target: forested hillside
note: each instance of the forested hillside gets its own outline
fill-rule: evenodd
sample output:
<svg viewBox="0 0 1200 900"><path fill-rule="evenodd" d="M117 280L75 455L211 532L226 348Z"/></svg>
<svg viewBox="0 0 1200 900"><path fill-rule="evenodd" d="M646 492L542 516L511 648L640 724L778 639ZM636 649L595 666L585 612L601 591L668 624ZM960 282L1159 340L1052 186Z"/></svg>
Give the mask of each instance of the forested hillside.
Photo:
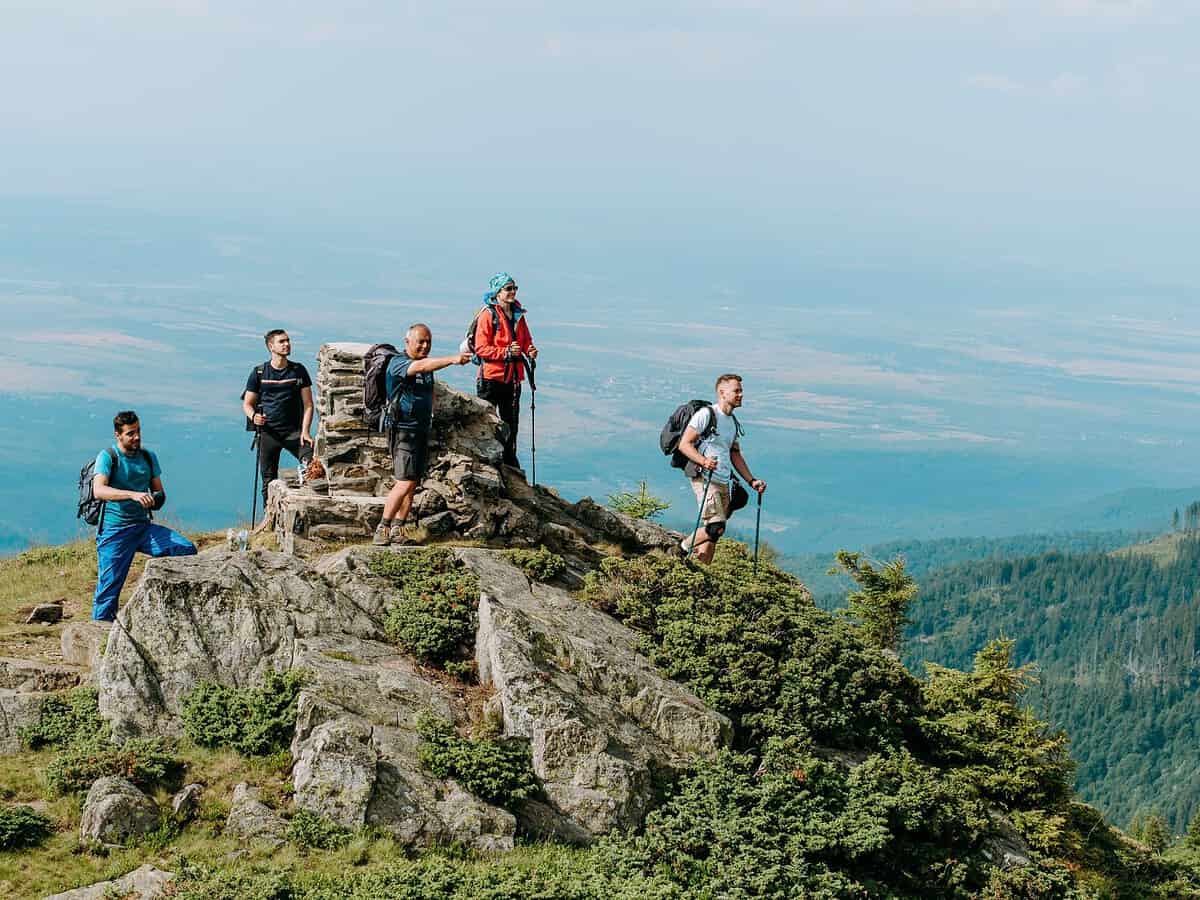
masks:
<svg viewBox="0 0 1200 900"><path fill-rule="evenodd" d="M1002 636L1014 640L1013 662L1038 664L1041 682L1027 695L1037 713L1068 731L1078 768L1077 783L1080 794L1121 825L1151 808L1161 810L1177 835L1200 810L1200 693L1200 659L1197 654L1200 590L1200 537L1174 535L1134 552L1065 554L1058 551L1015 559L968 562L924 575L918 600L913 604L906 648L907 662L918 673L926 660L954 667L967 666L989 639Z"/></svg>
<svg viewBox="0 0 1200 900"><path fill-rule="evenodd" d="M1053 550L1072 553L1111 550L1133 544L1152 535L1147 532L1116 530L1112 531L1076 531L1047 534L1024 534L999 537L960 537L929 540L898 540L867 546L863 552L866 557L882 560L903 556L909 574L918 578L931 571L967 561L1037 555ZM841 606L851 582L845 575L828 575L833 559L833 552L782 557L780 561L782 567L796 574L812 592L819 607Z"/></svg>

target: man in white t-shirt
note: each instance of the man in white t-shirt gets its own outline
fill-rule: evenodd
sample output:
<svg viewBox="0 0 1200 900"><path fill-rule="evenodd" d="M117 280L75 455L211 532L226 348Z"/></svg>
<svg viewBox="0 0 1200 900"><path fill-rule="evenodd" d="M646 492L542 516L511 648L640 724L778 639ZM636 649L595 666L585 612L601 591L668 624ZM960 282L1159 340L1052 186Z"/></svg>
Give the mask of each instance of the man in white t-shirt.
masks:
<svg viewBox="0 0 1200 900"><path fill-rule="evenodd" d="M694 534L682 542L680 550L689 555L694 548L696 557L703 563L711 563L717 542L724 531L730 512L730 477L735 471L760 495L766 490L766 483L752 476L742 455L738 441L740 428L732 411L742 405L743 389L741 375L728 373L720 375L716 382L717 401L711 406L698 410L689 422L678 445L678 450L692 462L684 469L696 495L698 504L704 504L700 514L701 525ZM706 472L712 472L706 492Z"/></svg>

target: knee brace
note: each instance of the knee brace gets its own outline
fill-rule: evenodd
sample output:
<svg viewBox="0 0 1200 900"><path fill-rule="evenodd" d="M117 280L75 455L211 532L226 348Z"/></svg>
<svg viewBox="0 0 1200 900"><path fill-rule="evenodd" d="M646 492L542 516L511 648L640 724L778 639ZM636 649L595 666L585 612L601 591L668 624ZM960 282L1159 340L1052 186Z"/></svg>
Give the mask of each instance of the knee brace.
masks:
<svg viewBox="0 0 1200 900"><path fill-rule="evenodd" d="M724 522L714 522L705 524L705 530L710 540L715 542L723 535L726 526Z"/></svg>

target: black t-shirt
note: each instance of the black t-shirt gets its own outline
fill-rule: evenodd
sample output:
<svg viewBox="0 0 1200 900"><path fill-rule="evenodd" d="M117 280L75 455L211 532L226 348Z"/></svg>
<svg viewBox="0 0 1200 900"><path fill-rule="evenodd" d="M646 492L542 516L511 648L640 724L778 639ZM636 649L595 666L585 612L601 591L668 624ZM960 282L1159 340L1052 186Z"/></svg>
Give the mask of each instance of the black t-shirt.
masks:
<svg viewBox="0 0 1200 900"><path fill-rule="evenodd" d="M257 366L251 370L245 390L259 395L258 409L266 418L268 427L279 430L293 431L301 427L303 416L302 388L311 386L311 380L305 367L297 362L288 361L283 371L276 369L268 363L264 365L260 382Z"/></svg>

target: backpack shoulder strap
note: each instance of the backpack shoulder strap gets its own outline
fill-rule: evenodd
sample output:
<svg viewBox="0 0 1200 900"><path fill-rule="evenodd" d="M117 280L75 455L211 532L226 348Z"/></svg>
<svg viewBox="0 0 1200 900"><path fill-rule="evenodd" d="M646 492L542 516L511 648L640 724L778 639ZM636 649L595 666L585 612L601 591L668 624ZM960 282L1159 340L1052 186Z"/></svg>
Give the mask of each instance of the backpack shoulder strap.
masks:
<svg viewBox="0 0 1200 900"><path fill-rule="evenodd" d="M700 436L702 440L708 440L716 430L717 426L717 422L715 410L712 404L706 404L703 408L708 411L709 417L708 422Z"/></svg>
<svg viewBox="0 0 1200 900"><path fill-rule="evenodd" d="M115 474L118 464L118 459L116 451L110 446L105 448L110 461L111 466L113 470L113 474Z"/></svg>

